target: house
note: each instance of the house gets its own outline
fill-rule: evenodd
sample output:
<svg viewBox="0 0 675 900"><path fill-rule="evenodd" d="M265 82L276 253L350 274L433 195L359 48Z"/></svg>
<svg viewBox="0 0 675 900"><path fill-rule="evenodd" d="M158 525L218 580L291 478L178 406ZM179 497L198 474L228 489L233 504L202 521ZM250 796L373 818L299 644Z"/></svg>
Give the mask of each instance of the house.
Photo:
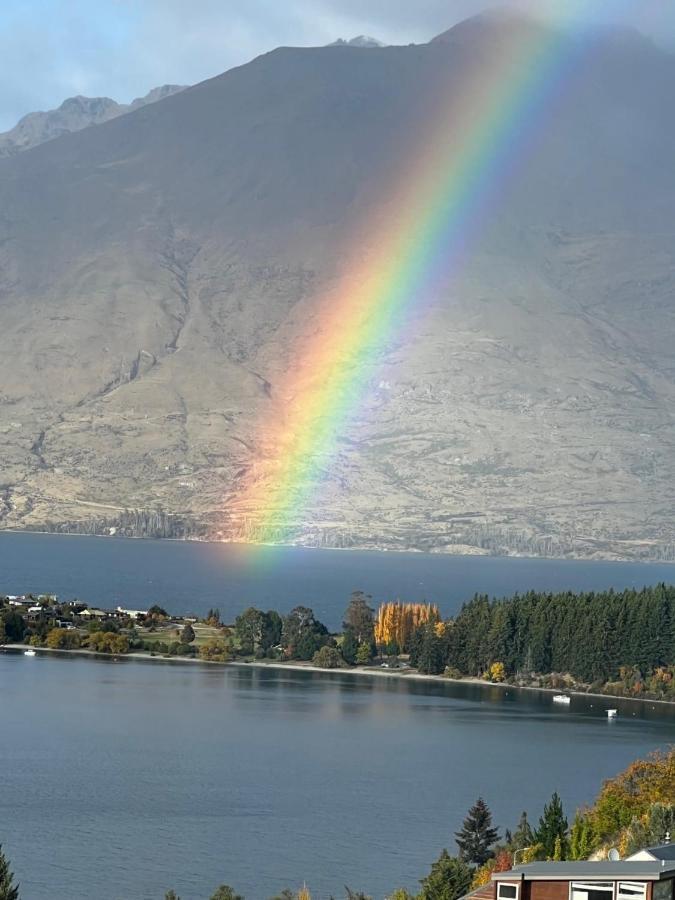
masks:
<svg viewBox="0 0 675 900"><path fill-rule="evenodd" d="M87 608L78 613L81 617L92 620L95 619L104 619L108 617L108 613L103 610L94 608Z"/></svg>
<svg viewBox="0 0 675 900"><path fill-rule="evenodd" d="M147 610L140 610L126 609L119 606L116 609L116 613L118 616L131 618L132 619L136 619L147 615Z"/></svg>
<svg viewBox="0 0 675 900"><path fill-rule="evenodd" d="M646 861L650 860L655 861L675 862L675 843L666 843L662 845L641 850L628 857L627 860L633 860Z"/></svg>
<svg viewBox="0 0 675 900"><path fill-rule="evenodd" d="M675 859L631 859L624 860L549 862L537 862L518 866L511 870L492 874L492 900L675 900Z"/></svg>

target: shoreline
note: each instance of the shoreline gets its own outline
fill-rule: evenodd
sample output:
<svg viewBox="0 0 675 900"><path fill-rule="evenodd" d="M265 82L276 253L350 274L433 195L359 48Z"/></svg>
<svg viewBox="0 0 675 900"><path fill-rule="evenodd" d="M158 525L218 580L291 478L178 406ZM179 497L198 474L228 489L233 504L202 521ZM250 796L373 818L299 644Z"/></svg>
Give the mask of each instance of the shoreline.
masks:
<svg viewBox="0 0 675 900"><path fill-rule="evenodd" d="M119 540L173 542L189 544L207 544L217 546L221 545L253 549L267 548L283 550L294 550L369 553L387 553L450 557L472 557L496 559L516 559L536 561L544 561L602 563L614 563L649 566L654 565L669 565L675 569L675 560L639 559L629 556L609 555L605 556L587 555L531 556L519 553L495 553L466 545L464 552L455 552L444 549L430 549L387 547L324 547L308 546L301 543L275 543L223 540L195 537L159 537L124 535L113 535L47 531L35 529L0 528L0 537L3 533L68 537L98 538L108 540Z"/></svg>
<svg viewBox="0 0 675 900"><path fill-rule="evenodd" d="M154 655L138 652L119 654L98 653L85 649L60 649L43 647L31 648L22 644L0 644L0 651L14 655L22 654L28 649L34 649L37 655L46 654L87 657L95 659L122 662L126 660L153 662L199 664L210 666L283 670L329 674L340 674L453 685L469 685L484 689L497 688L506 691L523 691L554 695L563 692L573 697L594 698L612 703L620 701L641 704L656 704L675 708L675 701L635 697L628 697L601 693L512 684L486 681L477 677L451 678L441 675L424 674L411 670L385 670L374 667L360 667L327 669L307 663L254 660L255 661L231 660L226 662L188 657Z"/></svg>

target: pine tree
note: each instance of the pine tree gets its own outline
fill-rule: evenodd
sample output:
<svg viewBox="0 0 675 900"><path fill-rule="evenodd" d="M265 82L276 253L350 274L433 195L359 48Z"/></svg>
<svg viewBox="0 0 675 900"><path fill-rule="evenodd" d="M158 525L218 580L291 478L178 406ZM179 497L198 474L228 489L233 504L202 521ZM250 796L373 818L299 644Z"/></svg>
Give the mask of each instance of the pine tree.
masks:
<svg viewBox="0 0 675 900"><path fill-rule="evenodd" d="M489 809L483 799L479 797L476 803L469 811L460 831L456 833L456 839L460 852L460 859L481 867L493 855L489 848L498 840L498 829L492 827L492 817Z"/></svg>
<svg viewBox="0 0 675 900"><path fill-rule="evenodd" d="M469 892L471 885L473 872L470 866L463 860L451 857L444 848L438 860L433 863L429 875L421 881L422 890L417 900L457 900Z"/></svg>
<svg viewBox="0 0 675 900"><path fill-rule="evenodd" d="M561 799L555 791L550 803L545 805L543 813L535 833L535 841L541 844L547 859L553 858L556 851L556 839L560 838L560 859L566 859L568 846L567 840L568 822L564 815Z"/></svg>
<svg viewBox="0 0 675 900"><path fill-rule="evenodd" d="M13 885L13 874L9 868L9 863L2 851L2 845L0 845L0 900L18 900L19 896L19 885Z"/></svg>

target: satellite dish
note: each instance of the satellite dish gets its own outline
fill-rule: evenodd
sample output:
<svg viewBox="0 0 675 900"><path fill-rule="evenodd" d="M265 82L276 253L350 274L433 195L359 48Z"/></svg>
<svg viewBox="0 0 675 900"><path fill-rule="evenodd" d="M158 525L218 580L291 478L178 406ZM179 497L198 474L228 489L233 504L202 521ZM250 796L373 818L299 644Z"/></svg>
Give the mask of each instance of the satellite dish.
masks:
<svg viewBox="0 0 675 900"><path fill-rule="evenodd" d="M621 857L619 851L615 848L611 848L608 853L608 859L611 861L619 861Z"/></svg>

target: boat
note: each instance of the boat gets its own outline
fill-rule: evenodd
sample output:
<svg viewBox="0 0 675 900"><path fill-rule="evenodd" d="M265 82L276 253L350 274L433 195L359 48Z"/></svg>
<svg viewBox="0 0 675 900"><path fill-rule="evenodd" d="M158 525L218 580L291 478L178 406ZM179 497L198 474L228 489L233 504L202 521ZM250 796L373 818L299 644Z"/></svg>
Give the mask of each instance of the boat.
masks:
<svg viewBox="0 0 675 900"><path fill-rule="evenodd" d="M607 709L607 714L608 718L616 718L617 714L617 709Z"/></svg>
<svg viewBox="0 0 675 900"><path fill-rule="evenodd" d="M31 657L36 656L36 651L33 649L26 649L28 650L24 651L24 656L28 656Z"/></svg>
<svg viewBox="0 0 675 900"><path fill-rule="evenodd" d="M561 694L557 694L552 697L554 703L564 704L569 705L572 699L567 695Z"/></svg>

